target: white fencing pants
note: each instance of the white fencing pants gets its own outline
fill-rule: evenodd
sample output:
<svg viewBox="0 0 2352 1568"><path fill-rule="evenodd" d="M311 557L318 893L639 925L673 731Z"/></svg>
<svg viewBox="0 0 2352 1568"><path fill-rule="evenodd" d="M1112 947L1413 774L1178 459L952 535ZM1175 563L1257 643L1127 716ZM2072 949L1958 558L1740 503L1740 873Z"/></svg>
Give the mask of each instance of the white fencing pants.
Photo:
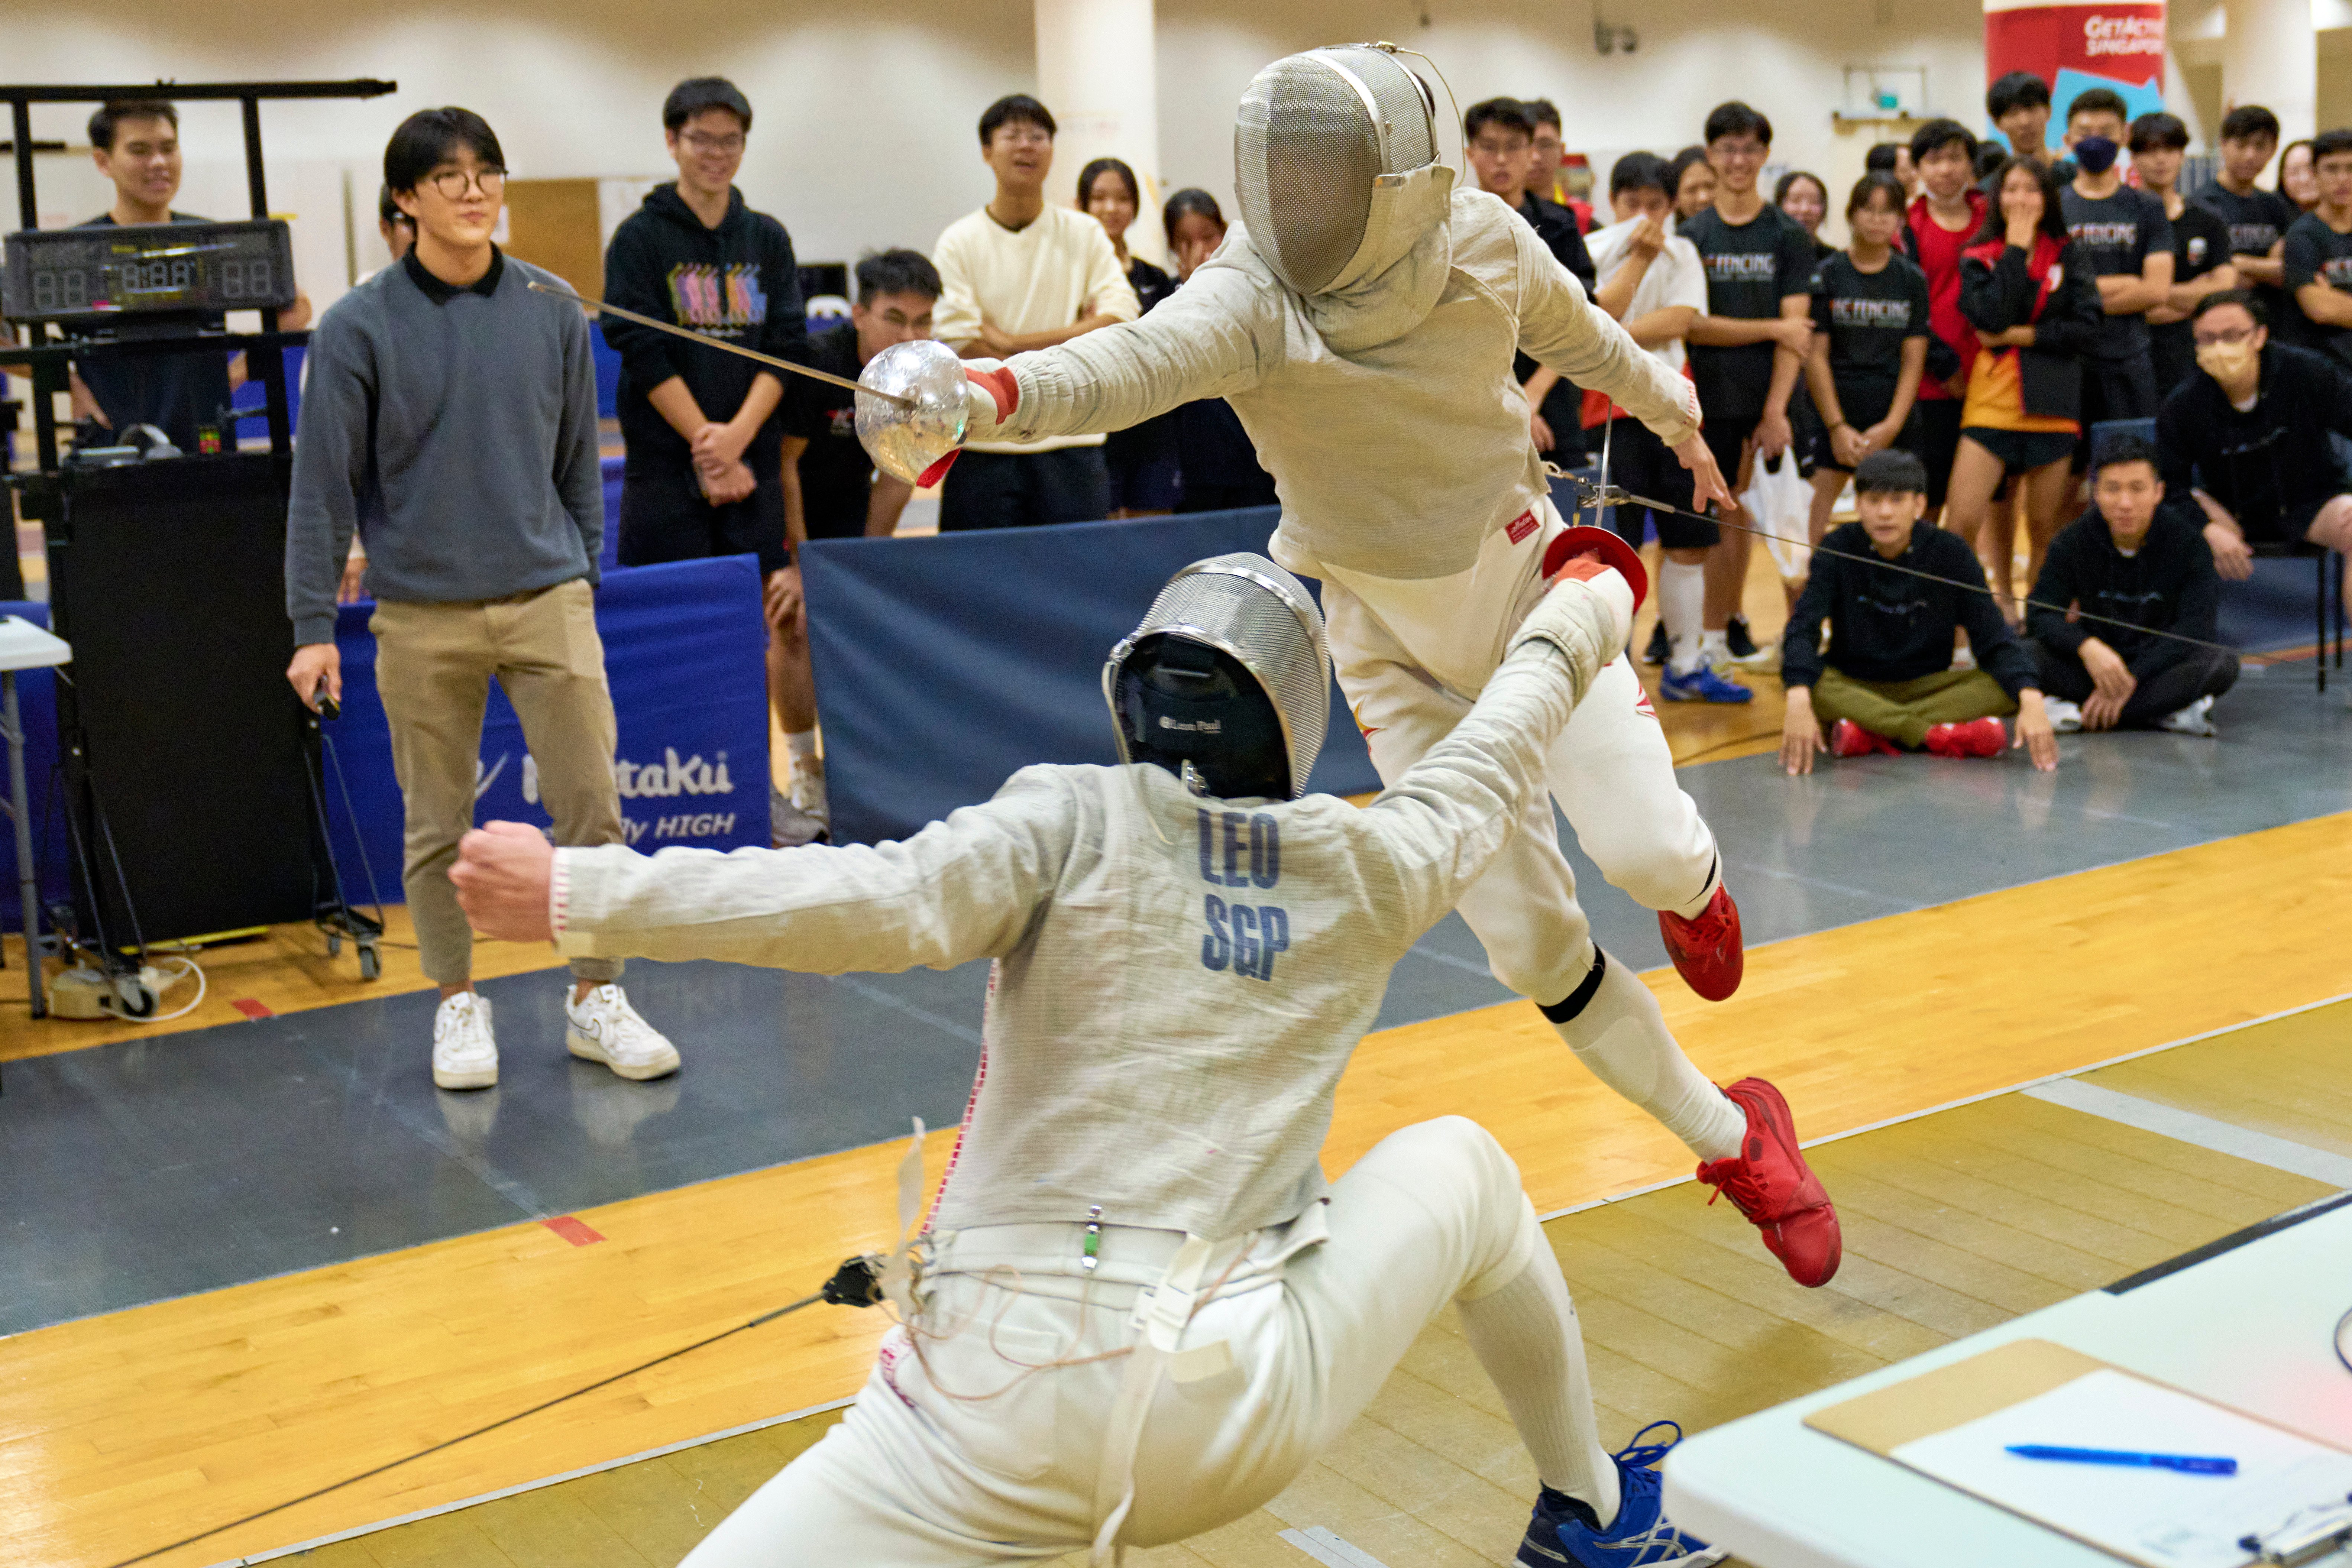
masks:
<svg viewBox="0 0 2352 1568"><path fill-rule="evenodd" d="M1559 1270L1508 1155L1481 1126L1459 1117L1401 1129L1369 1152L1333 1188L1327 1240L1289 1259L1280 1278L1206 1301L1184 1335L1185 1349L1225 1340L1234 1365L1193 1383L1162 1382L1150 1406L1133 1469L1138 1493L1120 1542L1140 1547L1171 1542L1234 1521L1274 1498L1363 1410L1433 1317L1460 1297L1467 1323L1478 1302L1535 1278L1559 1312L1516 1314L1503 1329L1518 1343L1500 1345L1492 1324L1472 1339L1491 1367L1525 1385L1525 1366L1548 1366L1547 1387L1514 1391L1532 1446L1573 1449L1615 1481L1595 1434L1581 1342ZM1125 1357L1026 1373L1026 1368L1126 1345L1134 1289L1098 1284L1091 1304L955 1274L933 1279L922 1364L897 1330L854 1407L835 1429L751 1496L688 1557L683 1568L935 1568L1042 1560L1085 1547L1094 1534L1093 1500L1108 1414L1124 1375Z"/></svg>
<svg viewBox="0 0 2352 1568"><path fill-rule="evenodd" d="M1327 567L1322 596L1336 673L1382 781L1391 784L1460 721L1498 664L1516 628L1544 589L1540 570L1543 547L1566 526L1546 502L1533 515L1540 523L1514 541L1507 529L1489 534L1476 563L1465 572L1433 580L1387 580ZM1601 671L1547 756L1547 781L1584 851L1611 882L1646 907L1691 916L1705 907L1720 878L1714 837L1675 777L1671 750L1630 663L1621 654ZM1486 949L1491 970L1504 986L1541 1004L1559 1003L1582 982L1594 962L1588 922L1576 901L1573 873L1559 848L1549 798L1530 800L1519 833L1459 902L1458 910Z"/></svg>

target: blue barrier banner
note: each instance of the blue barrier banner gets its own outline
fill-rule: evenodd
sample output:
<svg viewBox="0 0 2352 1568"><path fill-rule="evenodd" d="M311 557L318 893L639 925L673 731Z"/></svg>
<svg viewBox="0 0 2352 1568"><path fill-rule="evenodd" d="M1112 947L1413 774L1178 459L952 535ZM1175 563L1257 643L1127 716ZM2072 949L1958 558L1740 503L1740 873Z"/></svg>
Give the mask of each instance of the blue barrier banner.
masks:
<svg viewBox="0 0 2352 1568"><path fill-rule="evenodd" d="M618 773L627 842L646 852L674 844L722 850L769 844L769 727L761 577L754 556L741 556L623 570L604 575L595 610L618 721ZM383 711L375 684L375 641L366 629L372 603L343 606L337 629L343 673L342 716L322 727L329 747L325 783L335 853L346 898L355 904L399 902L403 812ZM493 687L485 718L477 789L476 821L509 820L549 826L519 721L503 694Z"/></svg>
<svg viewBox="0 0 2352 1568"><path fill-rule="evenodd" d="M801 552L835 842L873 842L906 837L958 807L987 800L1019 768L1038 763L1115 763L1118 758L1099 678L1109 648L1136 625L1168 577L1191 561L1239 549L1264 552L1279 511L1257 509L946 535L930 538L814 540ZM1346 795L1380 788L1366 748L1334 686L1329 732L1309 785Z"/></svg>
<svg viewBox="0 0 2352 1568"><path fill-rule="evenodd" d="M45 668L17 672L16 679L25 738L27 794L40 896L44 904L69 896L69 846L57 766L59 755L53 670ZM0 930L22 931L14 826L0 815ZM0 616L16 615L45 629L50 624L47 604L31 601L0 601ZM6 776L0 772L0 800L5 800Z"/></svg>

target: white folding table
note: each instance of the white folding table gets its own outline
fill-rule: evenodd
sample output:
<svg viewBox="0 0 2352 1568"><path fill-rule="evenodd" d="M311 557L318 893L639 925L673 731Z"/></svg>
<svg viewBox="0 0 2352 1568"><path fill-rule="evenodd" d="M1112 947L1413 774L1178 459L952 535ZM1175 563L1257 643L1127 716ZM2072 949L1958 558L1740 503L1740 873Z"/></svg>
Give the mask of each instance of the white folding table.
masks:
<svg viewBox="0 0 2352 1568"><path fill-rule="evenodd" d="M2109 1287L2061 1302L1890 1367L1711 1429L1680 1443L1664 1465L1666 1511L1693 1534L1762 1568L2116 1568L2120 1560L1888 1459L1803 1426L1806 1415L2021 1338L2042 1338L2352 1450L2352 1374L2338 1350L2337 1327L2352 1306L2352 1192L2310 1204ZM2325 1558L2326 1568L2352 1563L2352 1551Z"/></svg>
<svg viewBox="0 0 2352 1568"><path fill-rule="evenodd" d="M26 740L19 703L17 672L62 665L71 661L70 644L19 616L0 617L0 727L7 745L9 793L6 808L14 824L32 1018L46 1017L38 939L38 895L25 761Z"/></svg>

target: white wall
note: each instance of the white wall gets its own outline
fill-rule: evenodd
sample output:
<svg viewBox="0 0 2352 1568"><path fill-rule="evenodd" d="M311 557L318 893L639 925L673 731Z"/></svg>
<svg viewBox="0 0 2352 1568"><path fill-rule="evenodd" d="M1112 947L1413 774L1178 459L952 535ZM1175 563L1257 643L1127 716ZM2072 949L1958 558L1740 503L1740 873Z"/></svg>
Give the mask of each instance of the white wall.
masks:
<svg viewBox="0 0 2352 1568"><path fill-rule="evenodd" d="M402 84L391 99L265 107L265 139L309 207L297 219L310 256L313 228L342 229L342 212L295 162L351 170L365 266L382 141L403 115L427 103L462 102L489 117L519 176L625 176L662 172L658 103L680 76L716 69L736 79L759 112L742 183L752 202L782 215L808 259L845 259L875 245L929 245L945 223L979 204L989 189L973 139L977 113L998 93L1034 88L1033 0L921 0L873 9L790 0L720 11L612 0L542 0L474 8L385 3L372 13L279 0L176 0L126 26L110 14L18 5L7 21L6 75L16 80L386 77ZM1275 56L1318 43L1379 35L1434 55L1462 106L1498 92L1549 96L1563 107L1570 146L1590 152L1602 178L1615 154L1640 146L1667 153L1696 138L1707 107L1743 96L1773 118L1777 158L1848 183L1872 134L1832 130L1845 65L1925 65L1931 107L1971 120L1981 100L1981 17L1977 0L1596 0L1607 19L1639 30L1639 52L1601 57L1592 48L1593 0L1160 0L1158 68L1165 185L1200 184L1229 197L1231 110L1249 75ZM184 136L193 162L233 162L238 142L233 106L188 105ZM80 141L86 107L37 110L36 135ZM322 302L343 280L304 278ZM0 171L0 197L13 219L13 192Z"/></svg>

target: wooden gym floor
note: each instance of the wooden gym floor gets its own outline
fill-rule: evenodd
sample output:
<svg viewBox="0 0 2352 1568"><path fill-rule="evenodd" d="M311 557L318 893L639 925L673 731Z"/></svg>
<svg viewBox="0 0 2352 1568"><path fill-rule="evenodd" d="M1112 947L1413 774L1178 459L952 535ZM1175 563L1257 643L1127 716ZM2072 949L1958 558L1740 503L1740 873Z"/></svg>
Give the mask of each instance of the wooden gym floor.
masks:
<svg viewBox="0 0 2352 1568"><path fill-rule="evenodd" d="M1337 1172L1393 1127L1450 1111L1477 1116L1510 1145L1541 1210L1677 1185L1557 1218L1549 1228L1582 1309L1611 1441L1661 1416L1697 1427L1848 1375L2154 1262L2321 1191L2316 1181L2012 1092L2014 1087L2339 996L2347 988L2337 937L2352 888L2352 815L2338 814L1759 947L1738 997L1700 1004L1668 974L1647 977L1702 1071L1772 1076L1813 1138L1919 1117L1823 1147L1818 1160L1848 1219L1846 1270L1822 1293L1790 1287L1732 1212L1699 1203L1678 1145L1561 1060L1557 1040L1523 1003L1489 1008L1370 1036L1344 1082L1326 1165ZM843 1257L883 1241L896 1148L875 1146L582 1210L585 1235L524 1224L38 1330L0 1342L0 1504L15 1563L96 1568L328 1484L745 1321L811 1289ZM854 1394L881 1325L876 1315L819 1306L426 1459L151 1561L165 1568L236 1562L801 1412ZM1239 1563L1296 1560L1277 1530L1321 1526L1392 1564L1493 1561L1510 1545L1528 1487L1514 1447L1457 1335L1439 1325L1349 1438L1267 1511L1166 1557ZM318 1560L361 1564L667 1563L823 1422L817 1416L322 1548ZM2351 1010L2337 1005L2094 1072L2090 1081L2314 1148L2352 1151Z"/></svg>

